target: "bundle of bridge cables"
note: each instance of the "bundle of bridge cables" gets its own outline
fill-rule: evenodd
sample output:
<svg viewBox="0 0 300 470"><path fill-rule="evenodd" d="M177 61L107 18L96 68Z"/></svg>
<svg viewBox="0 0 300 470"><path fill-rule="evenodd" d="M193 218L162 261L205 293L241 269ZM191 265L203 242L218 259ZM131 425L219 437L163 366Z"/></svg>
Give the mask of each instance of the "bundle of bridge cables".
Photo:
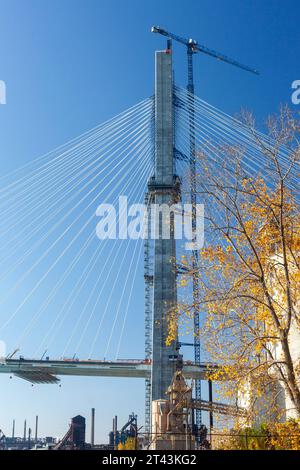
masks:
<svg viewBox="0 0 300 470"><path fill-rule="evenodd" d="M32 161L1 179L0 198L1 213L0 232L0 298L1 310L0 337L6 341L10 351L17 347L28 356L39 357L46 350L56 356L105 357L119 358L125 342L132 346L132 356L138 356L143 348L143 337L135 335L138 327L143 331L144 311L143 239L133 240L112 232L107 238L100 240L97 234L98 206L108 204L116 209L111 219L127 216L126 207L119 204L121 195L127 197L128 208L131 204L144 203L148 180L154 174L155 136L155 108L153 98L147 98L111 119L50 152ZM257 131L253 132L241 121L228 115L180 87L174 87L174 154L176 158L176 171L182 183L182 198L189 199L189 171L191 159L195 161L199 202L205 203L206 210L213 212L214 208L205 195L209 190L210 181L207 175L213 175L214 179L231 184L235 182L237 165L246 177L263 177L270 189L275 185L272 176L274 161L269 155L274 143L271 136ZM298 199L299 160L289 170L291 149L282 146L278 150L281 167L288 175L288 186ZM266 148L262 152L261 141ZM191 136L193 145L191 155Z"/></svg>

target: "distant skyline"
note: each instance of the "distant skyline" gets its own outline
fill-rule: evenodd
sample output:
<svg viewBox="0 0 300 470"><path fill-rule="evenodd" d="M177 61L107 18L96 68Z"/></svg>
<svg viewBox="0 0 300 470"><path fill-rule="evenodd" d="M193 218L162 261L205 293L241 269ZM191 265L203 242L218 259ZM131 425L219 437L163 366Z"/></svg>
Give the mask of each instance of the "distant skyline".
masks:
<svg viewBox="0 0 300 470"><path fill-rule="evenodd" d="M183 0L85 0L0 0L0 83L5 84L5 105L0 98L0 160L2 175L13 170L105 121L152 94L154 74L154 51L166 48L166 38L149 33L152 25L159 25L181 36L194 38L208 47L219 51L260 71L260 75L256 76L201 54L195 55L195 94L229 114L238 113L241 108L252 110L262 131L267 116L278 111L280 104L288 103L295 111L300 110L300 105L292 102L293 82L300 79L297 51L300 41L299 18L300 6L298 1L261 0L199 0L191 5ZM35 415L40 417L39 432L41 436L61 436L66 432L71 417L80 414L87 418L88 440L90 409L96 407L96 442L107 442L113 416L117 413L121 426L132 411L138 414L139 426L143 424L144 406L144 381L136 380L101 378L63 378L61 387L50 385L34 386L20 379L0 374L1 399L0 412L0 427L7 435L11 435L12 419L16 420L16 435L23 435L23 422L27 418L27 426L34 429ZM120 354L123 358L142 358L144 353L143 322L144 303L142 266L140 265L135 293ZM186 57L184 47L173 43L175 83L186 86ZM0 338L7 343L9 351L22 324L20 320ZM37 330L31 344L26 345L28 352L40 338ZM49 353L53 356L62 353L58 346ZM5 285L0 286L0 297L5 291ZM80 311L73 309L74 320ZM0 316L6 313L1 305Z"/></svg>

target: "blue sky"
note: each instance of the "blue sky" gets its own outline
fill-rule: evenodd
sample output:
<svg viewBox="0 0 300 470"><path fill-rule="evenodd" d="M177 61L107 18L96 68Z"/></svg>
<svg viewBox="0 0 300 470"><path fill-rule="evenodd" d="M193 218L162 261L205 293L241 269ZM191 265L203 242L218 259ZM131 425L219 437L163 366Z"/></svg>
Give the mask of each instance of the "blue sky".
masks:
<svg viewBox="0 0 300 470"><path fill-rule="evenodd" d="M0 0L0 79L5 81L7 88L7 104L0 107L0 162L2 175L9 172L104 121L153 93L154 51L165 47L165 38L150 33L150 25L157 24L183 36L193 37L208 47L218 50L259 70L261 74L257 77L203 55L195 56L196 95L230 114L238 112L241 107L253 110L261 127L268 114L276 112L281 103L291 104L291 83L300 77L298 54L300 39L299 21L300 7L296 0L281 1L277 0L198 0L190 4L182 0L109 0L43 0ZM33 427L35 414L40 414L40 432L44 435L62 435L65 431L70 417L79 413L88 417L92 406L96 408L98 441L106 442L113 415L118 414L120 424L133 409L142 419L143 411L144 386L142 381L68 378L62 380L62 387L33 386L18 379L4 376L0 378L1 394L0 427L9 435L13 418L17 419L17 433L21 435L24 417ZM140 283L135 295L126 333L128 339L122 349L122 357L143 357L143 293L142 270L140 270ZM174 43L174 65L176 82L184 87L186 68L184 49ZM19 324L15 324L6 341L12 341Z"/></svg>

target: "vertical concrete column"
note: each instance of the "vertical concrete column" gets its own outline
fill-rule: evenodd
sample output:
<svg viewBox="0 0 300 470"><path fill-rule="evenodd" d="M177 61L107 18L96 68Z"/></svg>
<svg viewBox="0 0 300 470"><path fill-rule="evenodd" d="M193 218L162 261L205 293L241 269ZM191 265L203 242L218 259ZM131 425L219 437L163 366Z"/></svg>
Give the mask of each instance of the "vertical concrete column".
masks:
<svg viewBox="0 0 300 470"><path fill-rule="evenodd" d="M172 63L172 53L164 51L158 51L155 55L155 182L158 184L164 184L169 186L173 184L174 169L173 142L173 96Z"/></svg>
<svg viewBox="0 0 300 470"><path fill-rule="evenodd" d="M159 225L159 238L155 240L154 257L153 302L153 341L151 386L152 400L165 399L167 389L170 384L176 368L176 358L177 354L176 341L170 346L166 346L166 340L168 333L168 321L167 316L169 309L175 306L177 301L176 286L176 249L173 231L169 239L162 239L162 220ZM149 188L154 196L154 202L158 205L166 204L171 205L175 202L176 186L174 174L173 118L173 93L172 70L172 54L167 51L158 51L155 58L155 175Z"/></svg>

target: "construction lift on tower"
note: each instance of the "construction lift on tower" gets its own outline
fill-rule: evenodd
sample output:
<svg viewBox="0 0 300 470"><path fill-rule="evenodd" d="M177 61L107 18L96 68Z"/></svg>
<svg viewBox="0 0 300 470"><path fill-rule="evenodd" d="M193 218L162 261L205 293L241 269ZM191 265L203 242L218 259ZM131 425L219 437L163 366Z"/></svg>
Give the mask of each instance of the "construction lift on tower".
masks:
<svg viewBox="0 0 300 470"><path fill-rule="evenodd" d="M189 141L190 153L189 157L190 173L190 199L192 207L192 222L193 234L196 230L196 206L197 202L196 179L196 165L195 136L194 129L195 121L194 116L195 112L194 105L194 87L193 54L200 52L254 74L258 75L260 73L257 70L242 64L235 60L225 55L200 44L194 39L187 39L172 33L158 26L152 26L151 32L160 34L167 37L169 40L173 40L182 44L187 48L187 66L188 71L187 84L187 90L190 95L188 110L189 120ZM199 336L200 322L199 299L199 285L197 273L198 259L198 250L193 250L192 255L193 285L194 323L194 359L196 364L200 364L201 358L201 349ZM201 380L195 380L195 400L201 400ZM199 429L202 422L201 409L195 410L195 423ZM212 396L212 385L209 380L209 395ZM209 420L212 426L212 413Z"/></svg>

